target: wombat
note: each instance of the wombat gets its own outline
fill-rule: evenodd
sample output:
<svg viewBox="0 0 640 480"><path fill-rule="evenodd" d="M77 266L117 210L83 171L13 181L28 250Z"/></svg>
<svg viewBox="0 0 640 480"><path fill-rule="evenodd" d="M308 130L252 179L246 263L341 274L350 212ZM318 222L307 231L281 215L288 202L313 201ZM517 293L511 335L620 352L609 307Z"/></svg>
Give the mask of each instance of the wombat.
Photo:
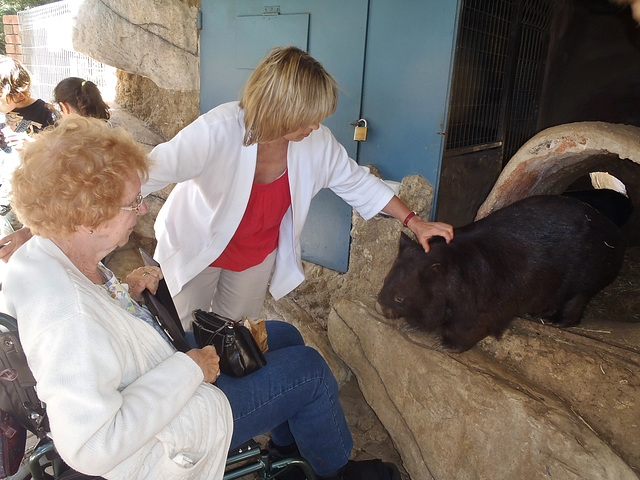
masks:
<svg viewBox="0 0 640 480"><path fill-rule="evenodd" d="M633 211L633 204L629 197L612 189L603 188L601 189L579 190L565 192L561 195L572 197L590 205L615 223L619 227L624 226L629 219Z"/></svg>
<svg viewBox="0 0 640 480"><path fill-rule="evenodd" d="M445 348L457 352L468 350L486 336L494 335L497 339L516 315L542 316L557 326L568 327L579 323L588 302L595 294L614 280L622 265L626 246L621 230L610 220L590 206L576 199L560 196L534 196L523 199L455 231L453 239L448 245L441 236L430 239L430 252L426 253L419 244L403 234L400 240L399 254L385 281L378 298L382 313L389 317L403 317L411 324L424 330L438 333Z"/></svg>

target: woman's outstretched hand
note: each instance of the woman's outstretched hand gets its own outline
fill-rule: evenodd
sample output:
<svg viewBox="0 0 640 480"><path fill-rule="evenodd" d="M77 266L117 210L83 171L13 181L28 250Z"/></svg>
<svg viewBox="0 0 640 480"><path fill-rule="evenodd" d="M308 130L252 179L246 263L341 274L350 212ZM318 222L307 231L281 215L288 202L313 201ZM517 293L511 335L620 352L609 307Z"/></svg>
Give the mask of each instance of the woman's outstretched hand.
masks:
<svg viewBox="0 0 640 480"><path fill-rule="evenodd" d="M428 241L430 237L439 236L442 236L448 244L453 238L454 234L453 227L448 224L440 222L425 222L418 216L414 216L408 223L408 227L413 231L417 239L424 248L425 252L429 252L430 248Z"/></svg>
<svg viewBox="0 0 640 480"><path fill-rule="evenodd" d="M440 222L426 222L419 216L410 210L397 196L393 196L386 206L381 210L385 213L403 222L416 236L418 241L424 248L425 252L429 252L430 248L428 241L432 236L442 236L448 244L453 239L454 233L453 227L448 224Z"/></svg>
<svg viewBox="0 0 640 480"><path fill-rule="evenodd" d="M0 259L6 263L17 250L21 246L29 240L32 236L30 229L26 227L23 227L0 239L0 245L3 245L0 249Z"/></svg>

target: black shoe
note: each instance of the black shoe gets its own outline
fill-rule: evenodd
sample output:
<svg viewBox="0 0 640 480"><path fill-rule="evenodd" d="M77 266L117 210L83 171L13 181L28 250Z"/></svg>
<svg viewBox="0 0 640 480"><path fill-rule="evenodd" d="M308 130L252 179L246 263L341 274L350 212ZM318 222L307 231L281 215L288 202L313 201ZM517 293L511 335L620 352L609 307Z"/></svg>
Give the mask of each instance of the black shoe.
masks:
<svg viewBox="0 0 640 480"><path fill-rule="evenodd" d="M289 445L285 446L281 446L277 445L270 439L267 444L266 449L269 453L270 458L273 460L280 460L285 458L296 457L300 457L300 453L297 445L295 442Z"/></svg>
<svg viewBox="0 0 640 480"><path fill-rule="evenodd" d="M383 462L379 459L373 459L375 460L355 461L349 461L346 466L345 473L341 476L342 480L401 480L401 476L397 467L393 463L387 462Z"/></svg>
<svg viewBox="0 0 640 480"><path fill-rule="evenodd" d="M274 462L294 457L301 458L299 450L295 443L283 447L275 444L270 439L265 449L268 451L271 462ZM279 471L273 478L279 480L307 480L306 476L301 468L295 465L291 465Z"/></svg>

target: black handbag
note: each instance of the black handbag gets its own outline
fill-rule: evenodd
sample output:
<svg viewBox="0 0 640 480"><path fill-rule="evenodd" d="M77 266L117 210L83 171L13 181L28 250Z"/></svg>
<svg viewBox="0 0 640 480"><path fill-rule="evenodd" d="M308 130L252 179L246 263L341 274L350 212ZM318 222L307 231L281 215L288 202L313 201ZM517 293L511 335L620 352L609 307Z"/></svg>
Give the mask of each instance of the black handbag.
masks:
<svg viewBox="0 0 640 480"><path fill-rule="evenodd" d="M220 359L220 368L221 372L232 377L243 377L261 368L267 363L265 358L249 330L241 323L216 314L198 309L193 312L193 318L192 327L197 345L201 348L208 345L214 346Z"/></svg>

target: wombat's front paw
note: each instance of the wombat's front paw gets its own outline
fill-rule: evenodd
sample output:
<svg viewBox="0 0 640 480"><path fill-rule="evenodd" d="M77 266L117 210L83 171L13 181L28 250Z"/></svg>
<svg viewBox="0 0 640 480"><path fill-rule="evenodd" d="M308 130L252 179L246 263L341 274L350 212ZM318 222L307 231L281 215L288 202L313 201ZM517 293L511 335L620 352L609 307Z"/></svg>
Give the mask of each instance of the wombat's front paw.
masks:
<svg viewBox="0 0 640 480"><path fill-rule="evenodd" d="M445 350L450 353L461 353L469 349L471 347L465 347L459 344L449 337L443 336L440 343L441 347Z"/></svg>

